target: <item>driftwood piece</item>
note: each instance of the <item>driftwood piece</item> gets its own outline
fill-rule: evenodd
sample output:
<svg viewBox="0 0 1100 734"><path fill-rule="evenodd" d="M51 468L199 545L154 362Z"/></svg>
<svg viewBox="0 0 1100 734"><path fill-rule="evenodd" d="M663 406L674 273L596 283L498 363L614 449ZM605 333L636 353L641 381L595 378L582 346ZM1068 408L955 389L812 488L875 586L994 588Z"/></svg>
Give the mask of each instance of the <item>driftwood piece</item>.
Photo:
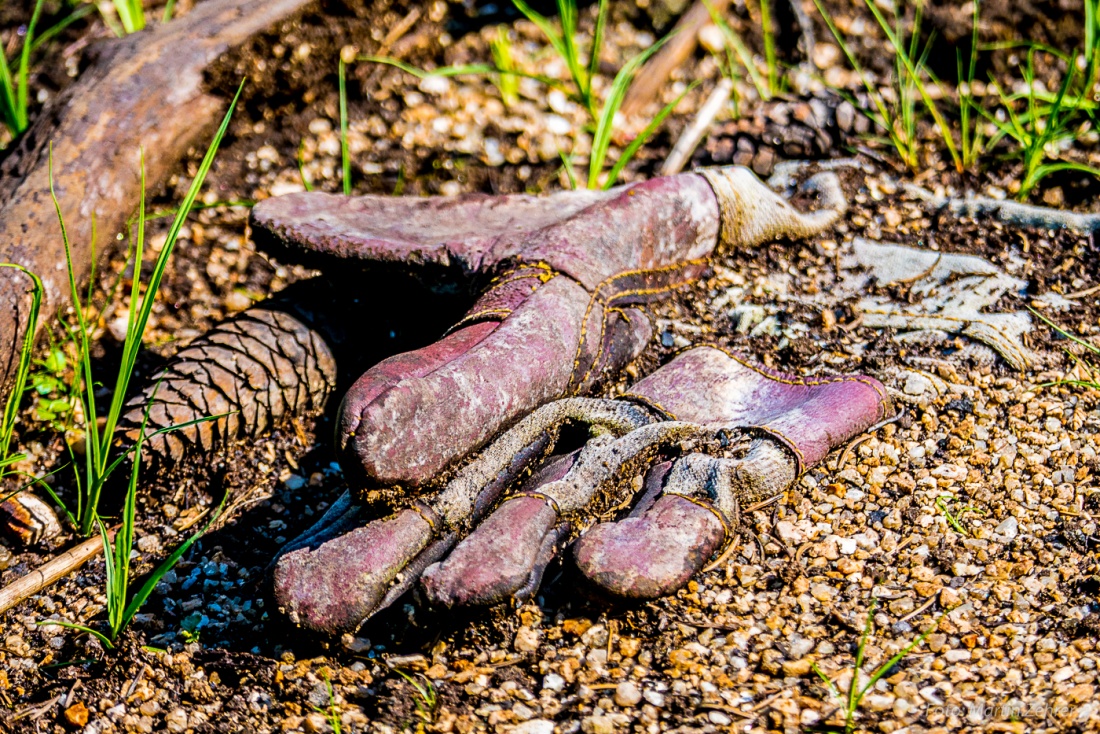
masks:
<svg viewBox="0 0 1100 734"><path fill-rule="evenodd" d="M662 49L647 62L637 74L627 93L621 108L622 115L628 119L639 113L658 97L659 92L667 83L673 71L684 63L695 50L699 32L712 19L707 4L700 0L696 0L674 27L671 37ZM724 13L729 4L729 0L711 0L710 5L718 16Z"/></svg>
<svg viewBox="0 0 1100 734"><path fill-rule="evenodd" d="M51 314L67 301L68 286L63 243L49 193L49 149L52 142L55 186L71 239L74 271L83 280L94 258L90 232L95 215L100 249L122 231L139 198L139 149L144 149L148 186L153 187L173 169L191 146L203 143L222 115L226 100L204 89L204 70L227 51L305 7L313 0L206 0L185 17L161 27L109 43L93 66L65 93L48 105L0 166L0 262L19 263L39 275L45 286L44 314ZM14 269L0 270L0 401L4 397L16 365L29 306L25 276Z"/></svg>

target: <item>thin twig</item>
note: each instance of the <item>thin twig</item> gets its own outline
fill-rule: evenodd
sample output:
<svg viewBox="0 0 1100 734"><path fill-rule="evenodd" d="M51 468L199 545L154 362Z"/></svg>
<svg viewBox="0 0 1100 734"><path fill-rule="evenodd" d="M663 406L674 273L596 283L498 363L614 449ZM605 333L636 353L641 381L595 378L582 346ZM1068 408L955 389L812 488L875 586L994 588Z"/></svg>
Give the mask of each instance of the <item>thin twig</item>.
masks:
<svg viewBox="0 0 1100 734"><path fill-rule="evenodd" d="M76 570L89 560L102 553L103 547L102 537L93 537L52 559L33 571L16 580L0 591L0 615L29 597L42 591ZM117 526L109 531L109 536L113 539Z"/></svg>
<svg viewBox="0 0 1100 734"><path fill-rule="evenodd" d="M667 85L672 73L690 57L696 46L699 31L711 21L710 11L702 0L696 0L675 25L670 38L663 48L646 63L638 73L628 91L620 109L624 118L629 119L643 111ZM723 13L729 4L729 0L712 0L711 6L717 14Z"/></svg>
<svg viewBox="0 0 1100 734"><path fill-rule="evenodd" d="M710 127L720 112L725 109L733 90L733 82L729 77L723 77L718 83L691 123L681 134L662 166L661 175L672 175L682 171Z"/></svg>
<svg viewBox="0 0 1100 734"><path fill-rule="evenodd" d="M928 609L936 603L938 596L933 596L930 600L923 605L898 620L900 622L905 622L916 617Z"/></svg>
<svg viewBox="0 0 1100 734"><path fill-rule="evenodd" d="M836 471L843 469L846 464L849 457L857 447L870 438L881 428L887 425L897 422L904 414L904 409L895 412L893 416L878 423L867 429L864 434L849 443L842 453L837 464Z"/></svg>

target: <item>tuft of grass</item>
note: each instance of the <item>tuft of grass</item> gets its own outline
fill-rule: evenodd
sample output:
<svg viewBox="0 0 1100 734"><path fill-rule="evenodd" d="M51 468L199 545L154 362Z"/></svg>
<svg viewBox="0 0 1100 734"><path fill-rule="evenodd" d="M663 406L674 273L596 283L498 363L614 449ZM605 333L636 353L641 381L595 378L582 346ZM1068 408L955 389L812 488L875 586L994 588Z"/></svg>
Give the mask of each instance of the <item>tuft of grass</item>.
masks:
<svg viewBox="0 0 1100 734"><path fill-rule="evenodd" d="M44 0L36 0L18 56L14 75L4 52L0 48L0 113L6 126L13 137L23 132L28 127L28 119L30 60L35 40L35 30L41 14Z"/></svg>
<svg viewBox="0 0 1100 734"><path fill-rule="evenodd" d="M1100 347L1067 331L1038 311L1029 307L1030 312L1062 337L1084 348L1087 353L1083 356L1079 356L1068 349L1064 350L1074 363L1084 374L1083 379L1061 380L1042 384L1041 387L1070 386L1091 389L1100 389L1100 363L1094 360L1100 357Z"/></svg>
<svg viewBox="0 0 1100 734"><path fill-rule="evenodd" d="M770 87L756 66L751 53L740 36L717 11L710 2L703 0L713 22L722 32L726 42L725 46L726 56L725 60L719 59L719 64L723 75L736 82L739 76L736 71L738 65L745 70L759 97L763 100L769 100L772 96Z"/></svg>
<svg viewBox="0 0 1100 734"><path fill-rule="evenodd" d="M953 529L960 534L966 537L970 537L970 533L966 529L961 523L961 519L964 514L968 512L981 515L986 513L979 508L968 505L961 508L955 513L949 507L947 503L955 499L952 495L940 495L935 502L935 506L945 517Z"/></svg>
<svg viewBox="0 0 1100 734"><path fill-rule="evenodd" d="M418 730L433 723L436 710L438 706L438 695L432 683L422 674L418 674L423 682L419 681L402 670L396 669L397 673L403 677L413 688L415 696L413 700L416 710L416 716L418 720Z"/></svg>
<svg viewBox="0 0 1100 734"><path fill-rule="evenodd" d="M513 0L514 5L524 16L538 27L547 38L554 50L565 63L573 83L573 96L588 112L593 120L599 117L599 102L593 88L593 81L597 75L608 11L608 0L599 0L596 23L591 44L588 50L588 63L584 63L577 43L578 29L578 12L576 0L557 0L557 7L560 20L560 33L549 19L537 12L523 0Z"/></svg>
<svg viewBox="0 0 1100 734"><path fill-rule="evenodd" d="M1028 51L1025 64L1021 68L1025 91L1019 94L1006 95L999 84L994 84L1006 117L1004 121L986 111L982 114L996 126L997 131L990 141L991 146L1004 138L1011 140L1017 145L1010 155L1019 158L1024 170L1017 199L1026 200L1038 184L1049 175L1062 171L1075 171L1100 177L1100 169L1076 162L1057 159L1063 146L1073 141L1082 111L1091 105L1082 94L1072 94L1077 75L1076 66L1071 61L1057 91L1053 96L1041 93L1037 88L1035 68L1035 55L1046 50L1033 45Z"/></svg>
<svg viewBox="0 0 1100 734"><path fill-rule="evenodd" d="M914 649L924 642L935 630L947 612L940 613L931 626L873 672L865 685L859 684L866 648L870 638L874 623L874 615L879 599L873 598L871 604L861 637L857 649L855 662L852 672L852 677L846 696L842 695L833 682L815 663L810 664L813 670L825 684L832 695L842 702L841 708L845 715L844 734L852 734L856 729L855 714L866 694L896 665L900 662Z"/></svg>
<svg viewBox="0 0 1100 734"><path fill-rule="evenodd" d="M886 18L873 0L863 0L887 39L894 58L891 101L874 84L820 0L814 0L817 9L853 69L860 78L871 104L871 108L849 99L864 114L887 135L887 139L905 165L914 171L920 167L921 141L917 131L922 109L929 114L957 170L963 171L963 159L955 142L953 131L929 91L929 85L939 85L926 63L935 37L930 37L922 48L920 43L923 2L915 3L913 26L906 32L903 3L896 5L893 24ZM850 98L842 89L837 91Z"/></svg>
<svg viewBox="0 0 1100 734"><path fill-rule="evenodd" d="M125 454L111 461L111 449L116 428L122 413L144 333L166 269L183 225L190 213L215 157L243 88L243 81L205 154L196 176L175 215L164 245L159 254L148 282L142 294L140 275L145 235L145 172L143 154L140 169L141 186L133 256L134 275L121 362L115 380L111 401L101 429L94 389L97 382L93 373L89 340L90 329L84 315L86 305L81 302L72 260L70 240L52 180L52 148L50 155L50 189L65 249L71 299L76 319L74 338L77 342L78 364L74 390L79 399L84 414L85 446L83 466L76 471L77 497L76 516L80 532L88 536L97 527L99 498L105 482L124 458ZM173 426L166 430L175 430L184 426Z"/></svg>
<svg viewBox="0 0 1100 734"><path fill-rule="evenodd" d="M519 77L514 73L515 63L507 27L502 25L498 27L496 35L490 40L490 49L494 65L498 72L494 75L495 82L505 107L510 107L517 103L519 88Z"/></svg>
<svg viewBox="0 0 1100 734"><path fill-rule="evenodd" d="M130 596L131 559L136 518L136 497L141 461L141 449L146 436L145 430L150 402L147 406L133 455L131 471L121 524L115 534L113 544L109 531L97 515L96 522L103 542L106 567L107 622L105 631L79 624L60 620L46 620L39 622L40 626L57 625L90 634L100 640L108 650L113 650L118 639L150 596L158 583L182 558L220 516L228 497L227 493L205 524L172 552L150 575L136 593Z"/></svg>
<svg viewBox="0 0 1100 734"><path fill-rule="evenodd" d="M982 109L973 92L973 86L976 70L978 55L980 7L980 0L973 0L971 47L967 66L964 71L962 55L957 52L957 75L958 79L960 152L961 163L964 169L973 171L985 150L984 130L985 122L981 114Z"/></svg>
<svg viewBox="0 0 1100 734"><path fill-rule="evenodd" d="M19 409L22 397L25 391L32 363L34 343L44 291L44 287L40 278L24 266L12 263L0 263L0 267L15 269L26 275L31 280L31 303L26 329L21 346L13 384L0 419L0 481L8 472L8 467L24 458L24 455L10 455L11 444L19 417Z"/></svg>
<svg viewBox="0 0 1100 734"><path fill-rule="evenodd" d="M341 718L335 700L335 692L329 676L326 671L324 675L324 680L327 688L328 700L328 706L326 710L316 706L312 706L315 711L324 715L334 734L341 734L342 730Z"/></svg>
<svg viewBox="0 0 1100 734"><path fill-rule="evenodd" d="M432 76L491 75L502 85L506 76L531 78L563 92L587 112L593 139L588 165L587 188L609 188L616 183L624 168L694 85L690 86L674 100L663 108L622 151L605 175L617 116L630 85L641 66L667 42L668 35L626 62L611 82L606 99L601 103L594 86L608 9L607 0L599 0L596 25L585 63L577 41L577 8L575 0L558 0L561 30L522 0L513 0L517 8L543 32L551 46L564 62L571 78L568 82L522 71L512 62L506 69L498 65L479 64L443 67L428 72L393 58L374 56L360 56L357 60L394 66L421 79ZM570 164L566 165L567 174L571 182L578 180ZM341 125L345 124L344 97L341 91ZM346 142L346 135L342 128L341 139Z"/></svg>
<svg viewBox="0 0 1100 734"><path fill-rule="evenodd" d="M120 37L137 32L145 28L145 16L142 0L112 0L109 4L102 2L96 3L99 8L103 20L116 36ZM165 20L170 19L174 8L174 2L170 1L165 9Z"/></svg>

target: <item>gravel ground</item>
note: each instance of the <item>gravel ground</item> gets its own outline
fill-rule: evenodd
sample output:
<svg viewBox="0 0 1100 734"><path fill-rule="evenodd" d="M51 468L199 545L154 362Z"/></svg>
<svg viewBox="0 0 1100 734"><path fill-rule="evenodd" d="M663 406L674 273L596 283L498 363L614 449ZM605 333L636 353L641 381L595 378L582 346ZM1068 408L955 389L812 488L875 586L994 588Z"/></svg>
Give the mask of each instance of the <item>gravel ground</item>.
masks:
<svg viewBox="0 0 1100 734"><path fill-rule="evenodd" d="M875 682L856 713L856 728L869 731L1080 731L1100 728L1096 691L1100 580L1096 567L1097 390L1046 384L1083 375L1044 327L1027 337L1036 362L1029 370L1015 371L986 346L962 336L916 339L864 324L857 303L868 294L907 304L919 299L909 284L845 291L856 237L978 255L1027 284L1027 292L1006 294L988 310L1010 313L1033 303L1086 339L1100 329L1088 295L1052 307L1044 294L1072 295L1100 282L1092 241L1069 233L1022 229L931 214L900 190L880 153L841 173L853 207L831 238L723 253L709 279L658 308L658 337L625 377L644 374L683 346L717 340L772 366L808 374L861 370L888 385L904 414L804 475L791 491L745 517L743 532L712 567L674 597L630 607L581 594L568 566L552 568L534 604L440 615L410 599L340 641L310 638L285 626L266 598L264 570L277 547L310 524L346 486L330 447L331 416L302 422L155 481L142 496L135 566L144 573L185 537L223 487L238 498L229 518L164 579L118 652L41 621L52 617L90 623L104 614L102 560L0 617L0 721L11 731L331 731L334 717L343 731L515 732L519 734L610 734L617 731L797 731L841 728L861 634L869 622L861 682L926 631L931 633ZM524 81L519 103L506 110L492 84L478 79L418 81L392 68L353 65L350 143L358 191L413 194L554 189L567 184L557 152L588 153L583 114L576 104ZM210 324L311 273L254 251L243 207L213 206L196 214L181 240L147 339L154 347L140 367L144 375ZM331 73L290 116L265 119L253 97L212 177L207 203L256 199L302 189L302 172L318 189L340 190L335 84ZM446 5L429 4L390 51L419 64L484 62L493 28L452 38L446 31ZM674 100L687 78L703 79L626 177L648 176L708 93L719 73L711 56L700 54L665 91ZM631 7L611 23L605 64L614 67L655 38L649 17ZM101 282L97 356L109 367L117 357L117 317L128 303L109 299L115 280L131 278L117 257ZM33 472L53 466L63 446L48 426L33 422L21 437ZM563 76L531 24L515 23L515 52L547 75ZM307 29L281 29L282 51L268 50L291 70L311 63ZM65 537L4 559L6 584L73 540ZM829 84L856 86L824 44L814 58ZM1011 185L1012 168L996 166L973 187L996 196ZM961 190L970 183L938 166L920 178L924 186ZM413 8L374 7L377 29L393 28ZM376 52L386 33L375 34L329 48ZM170 183L157 205L170 207L189 178ZM746 87L743 114L763 108ZM867 19L837 19L849 31ZM808 77L802 93L821 89Z"/></svg>

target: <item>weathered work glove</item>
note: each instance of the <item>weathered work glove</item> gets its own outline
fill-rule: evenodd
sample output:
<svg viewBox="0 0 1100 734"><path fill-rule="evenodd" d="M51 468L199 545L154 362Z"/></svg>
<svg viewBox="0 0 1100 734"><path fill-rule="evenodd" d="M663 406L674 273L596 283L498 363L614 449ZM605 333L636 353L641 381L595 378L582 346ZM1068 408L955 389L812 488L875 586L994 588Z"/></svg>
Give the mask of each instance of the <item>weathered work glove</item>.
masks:
<svg viewBox="0 0 1100 734"><path fill-rule="evenodd" d="M254 210L253 223L285 251L298 252L315 261L358 260L373 266L422 271L427 279L458 275L493 277L467 316L432 346L384 360L367 371L349 390L341 407L337 439L349 473L365 487L427 487L506 427L546 402L584 392L638 355L653 334L643 306L702 275L715 248L756 244L780 236L807 237L831 225L846 207L834 174L819 174L805 184L820 195L817 211L801 213L745 169L734 167L661 178L604 192L568 192L547 196L473 196L450 199L350 198L314 193L290 195L262 202ZM330 631L352 629L392 599L453 544L469 514L439 513L422 503L382 524L362 527L361 510L351 497L332 508L321 525L286 548L275 569L276 594L286 611L303 625ZM552 447L549 433L531 446L521 446L481 495L486 509L505 486Z"/></svg>

